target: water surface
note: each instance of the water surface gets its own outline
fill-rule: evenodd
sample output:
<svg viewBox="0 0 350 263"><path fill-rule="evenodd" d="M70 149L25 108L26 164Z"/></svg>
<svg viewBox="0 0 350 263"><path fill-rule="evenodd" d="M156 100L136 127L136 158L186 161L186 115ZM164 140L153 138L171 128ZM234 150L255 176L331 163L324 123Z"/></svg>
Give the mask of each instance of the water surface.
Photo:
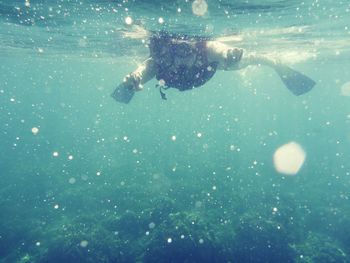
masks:
<svg viewBox="0 0 350 263"><path fill-rule="evenodd" d="M349 262L350 222L349 188L350 184L350 104L346 87L350 80L349 1L227 1L208 1L208 11L202 16L195 15L190 1L32 1L0 1L0 123L1 127L0 148L0 262ZM136 32L141 27L150 30L165 30L176 33L220 38L229 44L278 59L309 76L318 83L309 94L297 97L289 92L272 69L265 67L251 67L237 72L219 72L201 88L185 92L167 90L168 101L161 100L154 79L127 105L118 104L109 96L117 84L148 56L147 40ZM277 148L290 142L298 143L307 156L297 175L289 176L277 172L272 158Z"/></svg>

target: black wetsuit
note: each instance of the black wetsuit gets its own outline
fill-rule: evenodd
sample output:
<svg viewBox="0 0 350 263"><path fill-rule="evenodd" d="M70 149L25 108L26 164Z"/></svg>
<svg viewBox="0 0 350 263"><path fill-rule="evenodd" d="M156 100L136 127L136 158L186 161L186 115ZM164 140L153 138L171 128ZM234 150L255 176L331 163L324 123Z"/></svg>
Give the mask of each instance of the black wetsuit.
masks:
<svg viewBox="0 0 350 263"><path fill-rule="evenodd" d="M181 91L188 90L202 85L212 78L216 71L218 63L216 62L209 63L206 54L206 42L210 39L202 37L194 37L175 34L171 34L164 32L159 32L151 34L149 46L151 56L154 60L156 65L156 79L164 81L164 87L172 87L180 90ZM186 65L177 65L177 59L185 59L190 57L193 61L190 66Z"/></svg>

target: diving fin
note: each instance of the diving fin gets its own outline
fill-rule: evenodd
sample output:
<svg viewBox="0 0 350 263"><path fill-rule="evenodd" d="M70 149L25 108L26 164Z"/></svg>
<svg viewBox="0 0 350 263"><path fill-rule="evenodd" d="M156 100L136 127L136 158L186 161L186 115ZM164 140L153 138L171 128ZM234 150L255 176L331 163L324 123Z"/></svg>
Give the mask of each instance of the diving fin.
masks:
<svg viewBox="0 0 350 263"><path fill-rule="evenodd" d="M127 104L130 102L133 97L135 93L135 91L134 89L127 86L123 83L120 85L119 85L111 95L116 101Z"/></svg>
<svg viewBox="0 0 350 263"><path fill-rule="evenodd" d="M303 74L284 65L275 65L274 68L277 73L285 85L294 95L298 96L304 94L308 92L313 88L316 83L315 81Z"/></svg>

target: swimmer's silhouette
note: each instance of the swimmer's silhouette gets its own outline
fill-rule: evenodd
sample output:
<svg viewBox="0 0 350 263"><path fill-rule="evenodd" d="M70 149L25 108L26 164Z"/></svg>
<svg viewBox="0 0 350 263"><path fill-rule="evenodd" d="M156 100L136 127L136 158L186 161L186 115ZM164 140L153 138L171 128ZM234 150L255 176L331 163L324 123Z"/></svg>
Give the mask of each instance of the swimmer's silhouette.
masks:
<svg viewBox="0 0 350 263"><path fill-rule="evenodd" d="M125 77L123 82L118 86L112 94L112 96L116 101L124 103L129 103L136 91L140 91L145 83L155 77L159 82L160 93L163 99L167 99L162 89L175 88L181 91L187 90L201 86L211 79L217 70L239 70L250 65L265 65L273 68L280 77L287 88L295 95L301 95L311 90L315 84L313 80L299 72L294 70L287 66L265 56L260 55L248 54L240 48L232 47L220 42L203 37L194 37L185 35L173 34L162 32L151 33L149 41L150 56L136 70Z"/></svg>

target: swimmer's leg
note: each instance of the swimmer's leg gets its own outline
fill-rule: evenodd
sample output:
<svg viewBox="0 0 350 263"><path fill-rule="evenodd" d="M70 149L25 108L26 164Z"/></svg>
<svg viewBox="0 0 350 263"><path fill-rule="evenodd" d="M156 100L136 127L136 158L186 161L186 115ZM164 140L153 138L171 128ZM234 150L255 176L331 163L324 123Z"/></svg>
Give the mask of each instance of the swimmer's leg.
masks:
<svg viewBox="0 0 350 263"><path fill-rule="evenodd" d="M238 64L236 69L241 69L247 66L252 65L263 65L268 66L274 69L284 84L293 94L298 96L304 94L308 92L315 86L316 82L310 78L303 74L287 66L272 59L263 56L255 55L243 55L242 59Z"/></svg>
<svg viewBox="0 0 350 263"><path fill-rule="evenodd" d="M274 68L277 74L278 74L282 81L285 85L294 95L298 96L304 94L308 92L315 86L316 82L307 76L289 67L284 65L279 64L274 67Z"/></svg>
<svg viewBox="0 0 350 263"><path fill-rule="evenodd" d="M236 64L241 60L243 52L243 49L232 47L218 41L207 41L206 44L206 49L208 62L210 63L214 62L217 63L217 69L220 70L232 70L237 69Z"/></svg>

